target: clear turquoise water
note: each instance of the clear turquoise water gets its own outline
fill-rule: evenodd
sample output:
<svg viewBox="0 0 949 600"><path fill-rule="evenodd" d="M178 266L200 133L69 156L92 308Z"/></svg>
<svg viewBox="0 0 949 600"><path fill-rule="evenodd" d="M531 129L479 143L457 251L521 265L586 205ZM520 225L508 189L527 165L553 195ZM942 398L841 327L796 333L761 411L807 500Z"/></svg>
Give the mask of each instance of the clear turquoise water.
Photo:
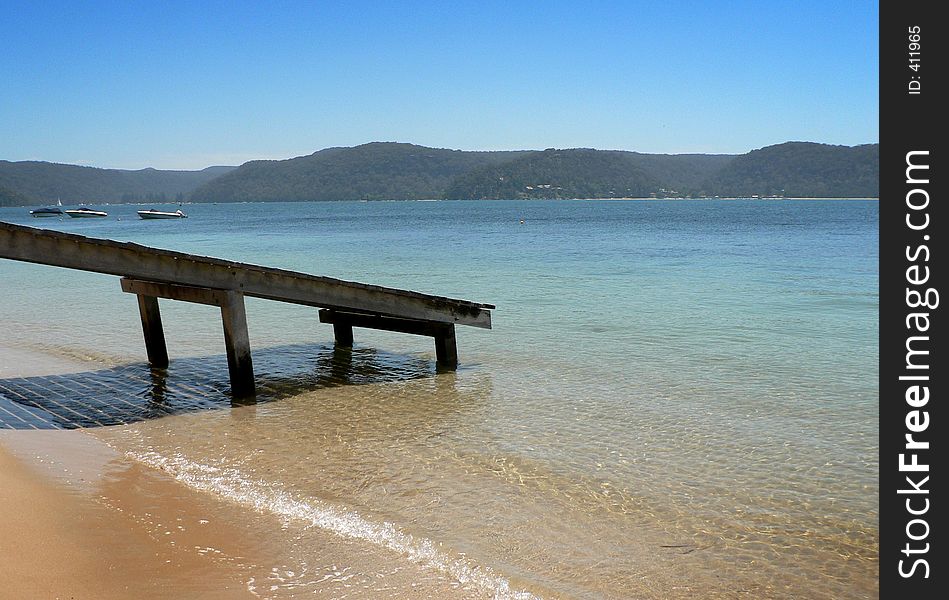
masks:
<svg viewBox="0 0 949 600"><path fill-rule="evenodd" d="M750 597L859 598L876 596L878 384L877 353L878 205L876 201L575 201L247 204L185 206L188 220L139 221L134 206L112 206L104 220L32 220L24 209L0 209L2 220L496 304L493 331L459 328L459 373L436 375L429 339L357 330L357 351L372 353L373 367L410 371L412 378L311 391L254 408L186 415L104 430L100 435L145 463L163 467L196 488L265 506L310 530L388 549L394 561L429 561L432 571L459 581L460 589L503 596L517 590L543 597ZM135 300L119 291L117 278L0 260L0 323L7 343L44 348L119 364L144 360ZM247 306L252 347L331 347L332 328L318 324L314 310L251 299ZM208 307L168 304L163 307L171 356L221 355L220 323ZM281 377L279 362L259 377ZM326 521L328 514L349 515L350 520ZM320 587L302 579L295 590Z"/></svg>

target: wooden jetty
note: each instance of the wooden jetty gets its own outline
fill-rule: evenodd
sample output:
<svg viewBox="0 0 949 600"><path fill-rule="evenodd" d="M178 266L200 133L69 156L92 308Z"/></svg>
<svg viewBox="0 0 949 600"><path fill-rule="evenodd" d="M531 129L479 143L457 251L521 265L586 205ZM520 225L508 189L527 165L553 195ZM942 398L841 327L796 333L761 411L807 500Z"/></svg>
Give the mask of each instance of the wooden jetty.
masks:
<svg viewBox="0 0 949 600"><path fill-rule="evenodd" d="M122 291L137 295L148 360L154 367L165 368L169 363L157 298L192 302L216 306L221 310L231 386L233 397L249 397L255 394L254 375L244 305L245 296L319 307L319 322L333 324L336 345L352 346L354 326L434 337L438 366L455 370L458 362L454 325L464 325L490 329L493 305L435 296L296 272L149 247L129 242L120 242L0 222L0 257L15 260L120 276Z"/></svg>

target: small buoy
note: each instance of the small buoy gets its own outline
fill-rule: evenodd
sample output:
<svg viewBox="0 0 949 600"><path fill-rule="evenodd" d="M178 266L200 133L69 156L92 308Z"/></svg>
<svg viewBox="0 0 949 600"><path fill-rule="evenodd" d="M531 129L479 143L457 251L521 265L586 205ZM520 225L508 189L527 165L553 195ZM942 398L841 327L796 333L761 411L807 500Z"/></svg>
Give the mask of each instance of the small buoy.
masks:
<svg viewBox="0 0 949 600"><path fill-rule="evenodd" d="M520 224L524 224L525 222L522 218L520 221Z"/></svg>

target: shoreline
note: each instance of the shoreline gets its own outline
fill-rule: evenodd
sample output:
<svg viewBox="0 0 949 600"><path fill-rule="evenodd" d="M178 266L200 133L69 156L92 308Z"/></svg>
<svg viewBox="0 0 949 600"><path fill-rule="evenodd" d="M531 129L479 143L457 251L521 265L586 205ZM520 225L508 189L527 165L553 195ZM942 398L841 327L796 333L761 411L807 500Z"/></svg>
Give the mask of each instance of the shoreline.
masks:
<svg viewBox="0 0 949 600"><path fill-rule="evenodd" d="M695 200L699 201L718 200L752 200L759 201L804 200L817 201L821 200L848 201L866 200L879 201L879 197L841 197L837 196L823 197L803 197L789 196L767 197L727 196L711 197L608 197L586 198L520 198L498 199L450 199L442 198L420 199L348 200L289 200L280 202L303 203L369 202L464 202L495 201L499 202L516 201L537 201L542 202L561 201L666 201ZM254 201L212 202L197 202L193 201L179 202L169 202L140 203L136 202L123 203L119 202L86 202L81 204L93 206L141 206L164 205L201 205L224 204L248 204ZM26 209L47 206L48 204L8 205L0 208L22 208Z"/></svg>
<svg viewBox="0 0 949 600"><path fill-rule="evenodd" d="M459 582L403 554L286 520L285 516L253 509L183 484L168 473L122 455L83 430L0 430L0 555L7 576L0 585L0 598L51 598L66 600L165 600L169 598L199 598L203 600L280 599L320 596L371 599L386 597L413 600L436 598L478 599L505 598L475 584ZM300 552L306 552L300 572ZM302 535L308 542L297 546Z"/></svg>
<svg viewBox="0 0 949 600"><path fill-rule="evenodd" d="M0 598L58 598L73 600L106 600L188 598L223 600L246 598L295 598L318 593L331 597L378 598L488 598L492 595L481 587L463 584L401 553L329 531L187 485L169 471L141 462L112 446L107 432L135 424L91 429L35 429L26 424L10 430L0 420L0 554L7 576L0 585ZM96 362L0 344L0 378L33 377L79 372L102 366Z"/></svg>
<svg viewBox="0 0 949 600"><path fill-rule="evenodd" d="M0 429L0 552L7 577L0 584L0 597L21 598L67 598L75 600L187 597L219 599L259 597L249 591L239 570L177 544L171 545L116 503L133 504L143 498L142 490L132 486L122 491L109 483L116 471L141 469L83 430L25 429ZM31 377L79 372L98 367L98 363L0 344L0 378ZM151 498L157 510L172 511L181 495L176 482L155 480L165 497ZM201 532L203 540L227 540L230 533L212 526Z"/></svg>
<svg viewBox="0 0 949 600"><path fill-rule="evenodd" d="M80 447L94 454L96 442L81 432L48 431L12 432L31 436L31 441L5 431L0 433L0 554L3 558L6 576L0 587L0 596L14 598L69 598L75 600L187 597L219 599L252 597L238 571L215 563L196 553L170 546L131 518L104 505L99 498L58 481L47 471L56 461L49 459L66 448ZM49 448L47 458L34 454L29 462L20 454L37 442L36 435L44 436ZM96 476L83 468L76 474ZM196 589L196 581L204 582Z"/></svg>

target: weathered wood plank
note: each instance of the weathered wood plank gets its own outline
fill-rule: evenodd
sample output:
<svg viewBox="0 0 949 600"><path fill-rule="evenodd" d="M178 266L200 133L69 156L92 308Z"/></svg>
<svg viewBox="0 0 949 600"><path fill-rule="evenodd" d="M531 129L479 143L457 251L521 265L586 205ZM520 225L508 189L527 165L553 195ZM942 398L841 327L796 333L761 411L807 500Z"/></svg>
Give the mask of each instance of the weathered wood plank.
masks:
<svg viewBox="0 0 949 600"><path fill-rule="evenodd" d="M137 280L124 277L120 281L123 292L138 294L141 298L143 295L222 307L228 301L227 290L217 290L203 287L187 286Z"/></svg>
<svg viewBox="0 0 949 600"><path fill-rule="evenodd" d="M121 278L122 291L138 295L149 361L153 366L168 367L168 360L158 306L157 297L208 305L218 306L221 310L229 374L233 397L238 398L247 398L255 395L255 382L243 294L234 291L185 286Z"/></svg>
<svg viewBox="0 0 949 600"><path fill-rule="evenodd" d="M458 364L458 359L457 348L454 325L449 325L444 333L435 336L436 361L440 367L453 370L457 368Z"/></svg>
<svg viewBox="0 0 949 600"><path fill-rule="evenodd" d="M439 335L443 335L453 324L437 322L408 319L327 309L319 310L320 323L337 324L344 324L352 326L434 337Z"/></svg>
<svg viewBox="0 0 949 600"><path fill-rule="evenodd" d="M435 342L436 358L439 367L447 369L456 369L458 364L457 344L455 334L455 328L454 324L395 318L377 315L354 313L327 309L319 310L319 322L333 324L338 346L352 345L352 327L359 327L368 328L433 337ZM348 344L340 344L340 327L348 330Z"/></svg>
<svg viewBox="0 0 949 600"><path fill-rule="evenodd" d="M335 343L338 347L351 348L354 343L353 325L339 321L338 323L333 323Z"/></svg>
<svg viewBox="0 0 949 600"><path fill-rule="evenodd" d="M100 239L0 222L0 258L4 258L122 276L148 281L238 291L244 295L312 306L391 316L402 318L490 328L493 305L435 296L254 265L152 248L131 243Z"/></svg>
<svg viewBox="0 0 949 600"><path fill-rule="evenodd" d="M141 295L137 296L148 360L151 365L158 368L167 368L169 361L158 302L156 296Z"/></svg>
<svg viewBox="0 0 949 600"><path fill-rule="evenodd" d="M221 308L229 373L233 396L237 398L246 398L256 395L255 382L243 295L238 292L229 291L225 301Z"/></svg>

